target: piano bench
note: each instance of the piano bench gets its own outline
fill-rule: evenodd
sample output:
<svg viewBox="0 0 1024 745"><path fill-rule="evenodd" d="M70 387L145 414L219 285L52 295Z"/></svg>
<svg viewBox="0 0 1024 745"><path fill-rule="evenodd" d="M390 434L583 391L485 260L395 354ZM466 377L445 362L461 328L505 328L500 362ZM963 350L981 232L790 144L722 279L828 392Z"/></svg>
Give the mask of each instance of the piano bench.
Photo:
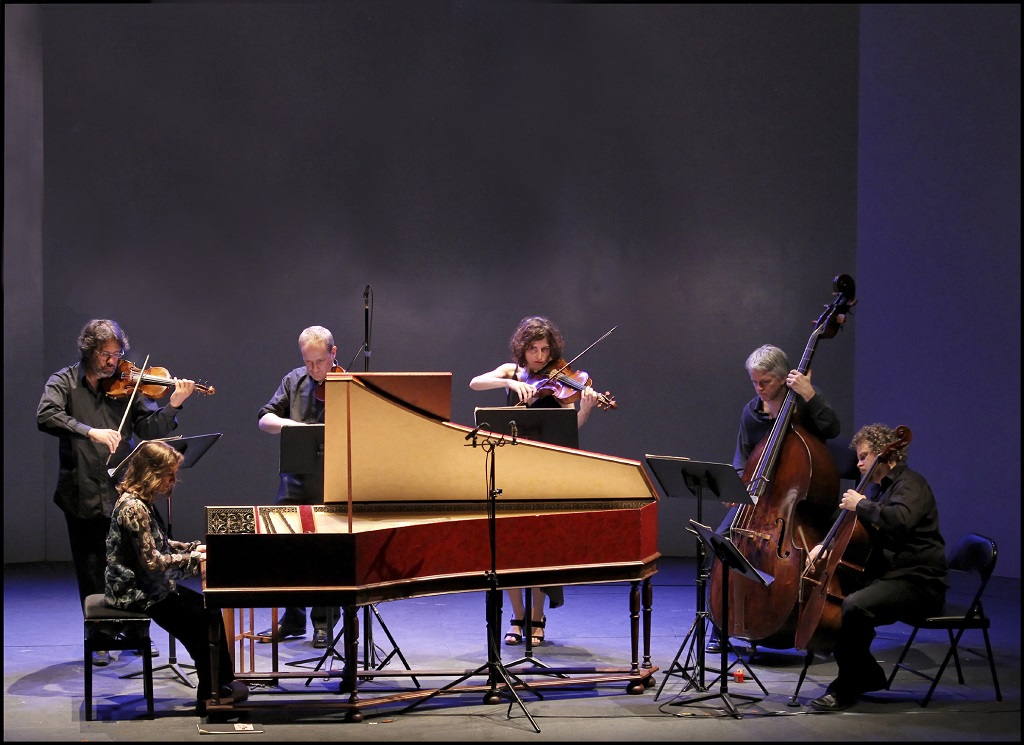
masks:
<svg viewBox="0 0 1024 745"><path fill-rule="evenodd" d="M93 717L93 671L92 652L97 651L145 649L146 653L142 655L144 693L149 719L154 717L153 663L149 650L151 645L150 634L151 618L144 614L121 610L107 605L103 594L93 594L86 597L84 609L84 678L85 720L90 722Z"/></svg>

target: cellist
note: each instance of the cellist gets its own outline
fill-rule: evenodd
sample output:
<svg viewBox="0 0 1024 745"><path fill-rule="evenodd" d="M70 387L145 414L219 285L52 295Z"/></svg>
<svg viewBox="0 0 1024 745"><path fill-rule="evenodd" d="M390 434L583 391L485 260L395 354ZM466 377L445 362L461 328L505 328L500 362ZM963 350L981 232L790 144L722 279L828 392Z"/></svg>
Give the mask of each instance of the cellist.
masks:
<svg viewBox="0 0 1024 745"><path fill-rule="evenodd" d="M809 433L823 441L836 437L840 432L840 419L819 388L811 384L811 376L801 374L799 370L793 369L785 352L775 345L762 345L753 351L746 360L745 367L756 395L745 405L742 411L732 464L742 478L749 457L759 443L769 434L790 388L798 395L797 412L801 423ZM720 650L717 629L713 628L706 647L707 652L717 654ZM717 532L724 535L737 512L735 506L728 511Z"/></svg>
<svg viewBox="0 0 1024 745"><path fill-rule="evenodd" d="M925 477L906 466L906 451L904 447L892 450L885 463L876 464L864 495L850 488L841 497L838 508L854 512L866 528L871 542L871 550L863 575L864 587L849 594L842 602L841 620L833 652L838 668L838 676L828 686L825 694L811 702L813 707L824 710L843 710L856 703L861 694L886 688L887 676L869 650L877 627L936 613L943 607L948 582L944 542L939 530L939 513L933 493ZM867 474L881 451L898 439L894 431L884 424L872 424L861 428L853 437L850 447L856 451L860 473ZM808 565L818 560L823 548L818 544L808 554Z"/></svg>

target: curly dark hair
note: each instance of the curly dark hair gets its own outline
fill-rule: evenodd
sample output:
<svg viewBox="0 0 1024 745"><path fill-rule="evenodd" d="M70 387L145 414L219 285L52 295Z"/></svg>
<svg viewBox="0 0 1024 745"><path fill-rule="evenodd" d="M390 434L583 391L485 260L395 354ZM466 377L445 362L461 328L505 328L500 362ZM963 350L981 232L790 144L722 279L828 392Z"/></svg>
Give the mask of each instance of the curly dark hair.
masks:
<svg viewBox="0 0 1024 745"><path fill-rule="evenodd" d="M861 443L866 443L873 454L879 454L887 447L899 439L893 429L884 424L876 423L863 426L853 437L850 444L850 448L856 451ZM907 457L907 447L903 446L890 452L887 459L891 462L904 462Z"/></svg>
<svg viewBox="0 0 1024 745"><path fill-rule="evenodd" d="M512 361L521 366L526 366L525 351L532 342L541 339L546 339L550 347L552 361L561 358L564 347L564 340L562 334L555 324L545 317L537 316L530 316L521 320L509 341L509 345Z"/></svg>
<svg viewBox="0 0 1024 745"><path fill-rule="evenodd" d="M125 355L130 349L128 338L122 329L115 321L107 319L95 319L88 322L81 331L78 338L78 347L82 360L86 360L90 355L112 339L118 342Z"/></svg>

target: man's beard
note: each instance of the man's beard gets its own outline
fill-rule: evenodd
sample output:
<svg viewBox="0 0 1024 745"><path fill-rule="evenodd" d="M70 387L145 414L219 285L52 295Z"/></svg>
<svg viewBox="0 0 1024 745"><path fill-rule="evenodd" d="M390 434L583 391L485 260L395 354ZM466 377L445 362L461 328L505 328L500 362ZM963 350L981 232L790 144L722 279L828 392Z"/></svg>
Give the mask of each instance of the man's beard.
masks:
<svg viewBox="0 0 1024 745"><path fill-rule="evenodd" d="M92 370L93 374L102 379L112 377L117 371L118 367L115 363L108 371L106 364L91 363Z"/></svg>

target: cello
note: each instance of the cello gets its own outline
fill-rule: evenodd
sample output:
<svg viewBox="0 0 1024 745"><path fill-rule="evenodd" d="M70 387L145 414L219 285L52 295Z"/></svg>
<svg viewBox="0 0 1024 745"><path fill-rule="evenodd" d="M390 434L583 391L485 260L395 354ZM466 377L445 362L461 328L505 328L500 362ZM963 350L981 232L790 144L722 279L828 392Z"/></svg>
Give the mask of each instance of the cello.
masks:
<svg viewBox="0 0 1024 745"><path fill-rule="evenodd" d="M753 504L739 507L727 534L740 553L757 569L773 577L774 581L765 587L738 575L729 584L729 619L722 619L722 564L716 561L710 573L709 606L713 620L724 636L741 638L773 648L792 648L795 629L800 575L804 565L803 553L809 546L794 543L794 535L815 538L824 534L826 526L812 517L827 505L831 516L839 486L838 470L824 443L806 431L795 416L797 393L789 389L771 430L752 452L745 467L743 479ZM845 321L850 307L855 304L855 285L851 276L843 274L833 278L833 301L817 319L798 367L799 372L806 375L819 340L834 337ZM796 509L805 502L811 503L815 509Z"/></svg>
<svg viewBox="0 0 1024 745"><path fill-rule="evenodd" d="M801 576L799 613L794 645L798 649L825 655L831 651L841 624L841 606L846 596L860 587L864 569L871 552L870 537L864 525L851 510L842 509L825 538L821 541L822 549L815 561L806 568ZM886 463L892 453L907 448L913 436L909 428L901 425L895 429L896 440L886 445L877 455L871 467L859 482L855 490L862 494L871 481L876 468L881 463Z"/></svg>

